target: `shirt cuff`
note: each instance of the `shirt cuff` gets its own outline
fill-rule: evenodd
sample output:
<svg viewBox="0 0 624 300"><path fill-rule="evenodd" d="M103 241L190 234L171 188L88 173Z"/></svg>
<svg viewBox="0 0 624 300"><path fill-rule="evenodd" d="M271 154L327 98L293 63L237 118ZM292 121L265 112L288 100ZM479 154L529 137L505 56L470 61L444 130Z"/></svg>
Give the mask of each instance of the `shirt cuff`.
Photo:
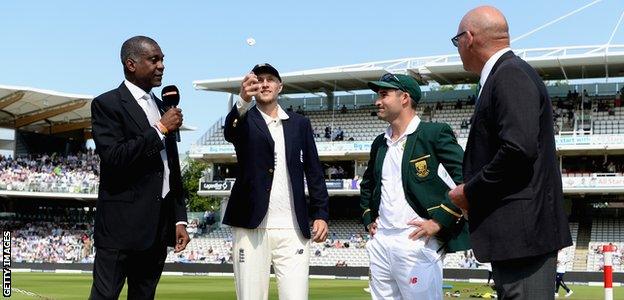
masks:
<svg viewBox="0 0 624 300"><path fill-rule="evenodd" d="M252 101L248 102L242 99L240 96L237 95L233 96L237 99L236 102L236 106L240 116L242 116L253 106Z"/></svg>
<svg viewBox="0 0 624 300"><path fill-rule="evenodd" d="M178 221L177 223L176 221L176 226L179 225L184 225L185 227L188 226L188 223L184 221Z"/></svg>

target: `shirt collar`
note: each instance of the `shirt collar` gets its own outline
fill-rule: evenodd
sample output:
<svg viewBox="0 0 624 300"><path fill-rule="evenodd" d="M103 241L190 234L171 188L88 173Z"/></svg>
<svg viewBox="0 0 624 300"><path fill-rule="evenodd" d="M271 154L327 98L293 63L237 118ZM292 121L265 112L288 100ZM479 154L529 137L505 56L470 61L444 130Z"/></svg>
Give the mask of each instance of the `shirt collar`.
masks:
<svg viewBox="0 0 624 300"><path fill-rule="evenodd" d="M489 58L485 64L481 72L481 76L479 82L481 87L483 87L491 71L495 64L503 54L509 51L511 51L511 48L507 47L498 51Z"/></svg>
<svg viewBox="0 0 624 300"><path fill-rule="evenodd" d="M289 117L287 113L283 110L279 104L277 105L278 115L278 119L281 120L285 120L289 119ZM266 114L256 106L256 108L261 114L267 125L276 119L273 119L272 117Z"/></svg>
<svg viewBox="0 0 624 300"><path fill-rule="evenodd" d="M134 98L134 99L138 101L139 99L146 98L144 97L149 94L145 92L145 91L131 82L127 80L124 80L124 83ZM149 95L153 98L150 91Z"/></svg>
<svg viewBox="0 0 624 300"><path fill-rule="evenodd" d="M385 136L384 136L388 142L393 143L397 142L401 140L406 136L415 132L420 123L420 119L417 115L413 117L413 118L408 125L405 131L396 141L392 142L392 130L391 126L388 126L385 131Z"/></svg>

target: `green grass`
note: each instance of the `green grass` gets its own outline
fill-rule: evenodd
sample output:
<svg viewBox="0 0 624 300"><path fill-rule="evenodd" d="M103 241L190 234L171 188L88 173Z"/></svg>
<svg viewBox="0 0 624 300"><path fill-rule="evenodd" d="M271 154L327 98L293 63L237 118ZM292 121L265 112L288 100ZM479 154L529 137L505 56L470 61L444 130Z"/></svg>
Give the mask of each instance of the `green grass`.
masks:
<svg viewBox="0 0 624 300"><path fill-rule="evenodd" d="M89 294L91 283L91 275L87 274L22 273L12 273L12 279L13 293L11 299L86 299ZM182 276L163 276L159 284L156 295L156 299L217 299L222 300L235 299L234 281L232 277ZM335 300L364 299L370 299L370 295L364 292L363 288L367 287L368 282L361 280L332 280L310 279L310 299L331 299ZM603 287L571 286L575 293L569 298L563 298L563 289L560 299L604 299ZM468 296L472 293L492 291L481 284L458 282L446 282L446 284L452 285L454 290L462 290L462 297L449 299L475 299ZM275 280L271 280L270 291L270 299L277 299L277 292ZM624 288L620 287L614 289L614 299L624 299ZM38 294L42 297L28 296L18 292L15 288ZM126 288L119 299L126 299Z"/></svg>

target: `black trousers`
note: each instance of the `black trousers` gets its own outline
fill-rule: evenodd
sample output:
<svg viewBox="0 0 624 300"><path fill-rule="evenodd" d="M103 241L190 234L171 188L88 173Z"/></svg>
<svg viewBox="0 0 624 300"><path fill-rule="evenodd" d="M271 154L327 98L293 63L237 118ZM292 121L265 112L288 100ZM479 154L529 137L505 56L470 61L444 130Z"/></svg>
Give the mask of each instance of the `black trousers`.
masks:
<svg viewBox="0 0 624 300"><path fill-rule="evenodd" d="M144 251L97 248L94 265L93 274L93 283L90 296L90 300L99 300L118 299L127 277L128 285L128 294L127 299L154 299L156 288L162 272L167 253L167 248L164 244L158 243L154 246Z"/></svg>
<svg viewBox="0 0 624 300"><path fill-rule="evenodd" d="M557 273L556 276L556 292L558 293L560 287L563 287L566 292L569 292L570 290L563 280L564 273Z"/></svg>
<svg viewBox="0 0 624 300"><path fill-rule="evenodd" d="M129 250L102 248L97 248L94 264L93 275L93 283L89 300L98 300L118 299L126 280L128 281L128 295L127 299L132 300L154 299L156 288L162 272L167 254L167 240L173 239L174 233L172 227L167 225L172 223L168 214L172 210L173 200L168 196L162 201L156 238L153 246L145 250Z"/></svg>
<svg viewBox="0 0 624 300"><path fill-rule="evenodd" d="M554 299L555 287L552 280L556 273L556 265L557 251L542 255L502 261L492 261L492 270L498 296L498 299L512 299L517 300L524 299L531 300Z"/></svg>

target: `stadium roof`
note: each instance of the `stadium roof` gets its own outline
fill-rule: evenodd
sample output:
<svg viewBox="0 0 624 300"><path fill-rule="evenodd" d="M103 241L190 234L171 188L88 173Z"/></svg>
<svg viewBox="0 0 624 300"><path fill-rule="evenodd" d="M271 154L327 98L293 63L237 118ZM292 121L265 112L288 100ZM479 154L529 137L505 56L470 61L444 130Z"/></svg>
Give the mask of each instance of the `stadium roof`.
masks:
<svg viewBox="0 0 624 300"><path fill-rule="evenodd" d="M81 129L86 129L91 127L91 117L90 104L94 97L90 95L73 94L35 88L14 86L0 85L0 127L25 130L34 132L54 134ZM191 131L196 130L196 127L191 126L184 124L180 129L183 131Z"/></svg>
<svg viewBox="0 0 624 300"><path fill-rule="evenodd" d="M89 95L73 94L27 87L12 86L0 85L0 127L19 129L38 132L57 133L90 127L90 106L93 96Z"/></svg>
<svg viewBox="0 0 624 300"><path fill-rule="evenodd" d="M292 94L343 91L352 91L368 89L365 82L377 79L386 72L410 74L420 79L422 85L435 82L441 85L473 83L478 82L478 76L465 71L460 58L458 54L409 58L314 69L280 74L284 82L283 94ZM594 78L624 77L624 45L610 45L556 47L527 49L514 49L515 53L526 61L537 70L544 80L568 80ZM225 78L193 81L194 87L201 90L237 93L243 77Z"/></svg>

